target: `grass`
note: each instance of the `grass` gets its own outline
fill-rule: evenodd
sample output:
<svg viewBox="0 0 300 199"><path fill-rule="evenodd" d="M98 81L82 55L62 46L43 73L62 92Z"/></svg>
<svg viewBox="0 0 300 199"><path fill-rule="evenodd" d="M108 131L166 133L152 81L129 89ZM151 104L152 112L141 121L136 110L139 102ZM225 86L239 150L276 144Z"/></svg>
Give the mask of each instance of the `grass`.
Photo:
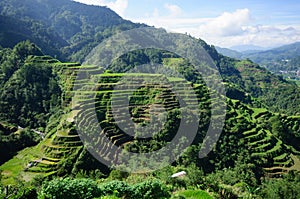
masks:
<svg viewBox="0 0 300 199"><path fill-rule="evenodd" d="M179 196L183 196L188 199L213 199L213 197L209 195L206 191L200 190L184 190L186 191L182 191L177 193Z"/></svg>
<svg viewBox="0 0 300 199"><path fill-rule="evenodd" d="M252 108L254 112L252 115L253 118L255 118L261 113L263 113L267 111L267 109L263 108Z"/></svg>
<svg viewBox="0 0 300 199"><path fill-rule="evenodd" d="M244 137L248 139L255 138L257 137L259 140L260 138L258 137L264 133L264 131L260 130L255 134L249 135L250 136L246 136Z"/></svg>
<svg viewBox="0 0 300 199"><path fill-rule="evenodd" d="M300 160L297 156L293 155L291 155L292 160L293 158L294 164L291 168L291 169L295 170L300 171Z"/></svg>
<svg viewBox="0 0 300 199"><path fill-rule="evenodd" d="M173 66L175 64L179 64L183 62L185 60L182 58L163 58L163 65L166 66Z"/></svg>
<svg viewBox="0 0 300 199"><path fill-rule="evenodd" d="M3 185L13 184L17 184L18 179L22 179L26 181L30 180L35 175L29 176L28 177L29 174L23 171L27 164L31 161L35 159L38 159L43 156L42 151L40 148L40 145L36 146L27 148L21 151L15 156L7 162L0 166L0 170L2 170L2 174L3 176L1 181Z"/></svg>
<svg viewBox="0 0 300 199"><path fill-rule="evenodd" d="M59 63L55 63L55 66L62 66L71 67L78 68L76 67L81 68L80 64L75 62L69 62L61 63L57 62Z"/></svg>
<svg viewBox="0 0 300 199"><path fill-rule="evenodd" d="M265 155L270 154L270 156L273 156L272 153L278 151L276 150L280 150L282 146L282 142L283 141L279 140L278 141L274 147L269 150L268 150L264 152L256 153L252 153L252 156L267 156Z"/></svg>
<svg viewBox="0 0 300 199"><path fill-rule="evenodd" d="M287 157L289 155L286 153L284 153L278 156L273 158L275 161L278 161L283 159Z"/></svg>
<svg viewBox="0 0 300 199"><path fill-rule="evenodd" d="M300 80L288 80L288 81L296 83L296 86L297 84L300 88Z"/></svg>
<svg viewBox="0 0 300 199"><path fill-rule="evenodd" d="M262 139L258 139L260 140L250 142L249 145L249 146L253 146L266 143L266 142L270 142L271 138L270 136L266 136Z"/></svg>
<svg viewBox="0 0 300 199"><path fill-rule="evenodd" d="M185 79L178 77L167 77L168 80L172 82L181 82L185 83L187 81ZM200 85L200 84L199 83L199 85Z"/></svg>
<svg viewBox="0 0 300 199"><path fill-rule="evenodd" d="M294 115L296 116L289 116L289 118L294 119L299 119L300 121L300 116L298 115Z"/></svg>
<svg viewBox="0 0 300 199"><path fill-rule="evenodd" d="M158 77L162 77L162 75L158 74L142 73L105 73L101 74L95 76L104 77L124 77L128 76L131 77L129 76L138 77L153 77L157 76Z"/></svg>

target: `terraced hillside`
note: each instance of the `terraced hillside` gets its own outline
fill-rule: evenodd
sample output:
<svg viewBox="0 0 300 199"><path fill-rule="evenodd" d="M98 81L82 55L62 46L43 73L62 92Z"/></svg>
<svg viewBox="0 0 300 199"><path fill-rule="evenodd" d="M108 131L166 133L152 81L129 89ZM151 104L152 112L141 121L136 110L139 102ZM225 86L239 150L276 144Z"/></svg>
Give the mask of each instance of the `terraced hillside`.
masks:
<svg viewBox="0 0 300 199"><path fill-rule="evenodd" d="M108 73L95 76L97 83L93 86L96 88L89 92L87 91L75 92L78 99L75 108L79 111L75 119L81 132L88 131L91 135L83 140L89 140L88 144L92 144L97 150L97 155L105 161L118 162L118 156L120 148L125 148L130 151L137 152L153 150L158 149L175 136L175 130L179 123L179 119L173 118L177 111L181 110L179 105L183 103L191 108L198 109L198 102L197 97L194 97L189 89L192 83L186 82L184 79L174 78L167 79L164 75L148 74L126 74L118 73L112 74ZM93 129L99 128L97 120L100 121L100 132L93 132ZM162 125L173 126L172 128L162 128ZM121 147L116 150L116 146ZM181 97L179 99L176 94ZM155 148L152 147L155 143Z"/></svg>
<svg viewBox="0 0 300 199"><path fill-rule="evenodd" d="M263 108L250 108L239 101L233 101L228 105L232 106L231 110L238 110L234 111L236 115L234 116L237 121L236 125L240 124L244 124L239 138L243 140L243 146L248 150L251 155L252 161L258 166L262 168L265 174L270 177L277 177L291 170L299 170L298 166L299 160L296 155L299 155L299 152L295 150L291 150L291 146L285 144L278 136L270 126L270 121L273 117L277 117L279 115L270 112ZM291 121L288 118L287 121ZM248 121L245 120L246 117ZM299 118L297 120L299 123ZM239 110L243 110L242 112Z"/></svg>
<svg viewBox="0 0 300 199"><path fill-rule="evenodd" d="M56 174L60 168L63 161L81 152L83 147L82 143L76 131L72 129L73 112L63 115L62 112L58 119L49 122L47 128L46 127L47 134L42 142L31 150L30 151L26 150L26 155L22 151L12 159L14 160L7 162L9 170L12 163L13 166L17 163L20 167L13 173L9 172L7 182L12 182L11 175L16 176L21 176L23 179L28 180L35 176L42 174L46 176ZM59 75L59 79L58 80L62 88L62 106L67 109L70 105L72 98L72 90L76 76L77 70L86 71L87 73L101 73L103 69L92 66L82 66L77 63L63 63L49 56L32 56L27 59L27 62L51 65L53 69L53 72ZM5 170L6 166L4 166Z"/></svg>
<svg viewBox="0 0 300 199"><path fill-rule="evenodd" d="M113 89L125 74L109 74L96 75L94 79L99 79L98 83L94 85L97 89L92 91L84 91L81 93L68 88L64 93L63 104L70 104L71 97L75 95L80 98L72 111L62 117L58 126L54 127L40 145L36 146L36 150L42 150L42 155L36 155L33 159L23 163L24 169L26 176L30 175L35 176L38 174L49 175L57 174L59 168L64 166L64 160L72 158L75 163L84 149L79 136L74 127L74 120L78 121L80 126L87 126L90 128L99 124L93 122L89 117L93 118L93 114L96 110L103 131L101 132L105 137L98 135L95 139L95 144L101 148L100 155L112 161L117 161L115 154L110 154L111 148L115 145L138 151L136 148L142 142L145 148L151 139L140 139L138 144L134 135L128 136L124 131L128 132L134 131L138 137L138 130L144 124L151 121L158 121L159 117L163 117L160 113L165 111L170 112L175 109L179 108L179 100L177 99L173 90L182 96L182 103L186 103L190 106L196 107L198 103L197 98L189 98L189 93L186 89L191 84L182 79L174 78L166 79L163 75L141 74L126 74L126 79L130 78L130 83L126 85L126 88L120 87L119 90ZM83 88L86 86L90 86L89 83L84 84L84 80L93 75L101 73L101 69L89 66L80 67L75 64L63 64L55 62L56 66L64 67L61 74L61 80L66 88L77 87ZM123 102L118 100L134 91L133 97L129 100L131 117L134 125L127 125L126 117L123 118L122 112L124 111ZM162 137L168 136L170 141L172 138L171 132L162 132L162 135L157 134L155 139L160 141L157 147L165 141ZM79 69L89 75L78 81L74 82L76 73ZM111 106L112 96L115 92L113 103L115 103L114 115ZM159 80L160 84L154 83L153 80ZM111 142L103 140L106 136ZM123 126L125 128L120 130L119 126ZM121 121L116 125L115 120ZM167 83L161 86L162 81ZM91 93L95 98L90 98ZM153 133L157 127L153 127ZM46 61L45 57L40 60ZM172 84L177 86L172 88ZM96 106L94 105L96 99Z"/></svg>
<svg viewBox="0 0 300 199"><path fill-rule="evenodd" d="M96 156L110 164L120 161L120 150L125 149L132 152L145 152L158 150L174 138L180 122L180 116L181 107L187 107L196 111L200 118L198 133L195 138L194 145L202 141L209 124L211 102L210 96L206 86L201 84L193 84L181 78L167 77L160 74L126 73L119 73L103 72L103 69L95 66L82 66L76 63L62 63L50 57L44 56L31 58L36 62L53 64L53 71L59 75L59 82L62 88L62 104L64 108L57 121L47 125L47 134L44 140L36 147L22 151L11 160L1 166L6 182L12 182L14 177L20 177L26 180L30 180L35 176L64 175L80 169L85 169L84 162L89 162L90 166L96 162L91 163L86 150L88 146L83 146L83 141L93 145L91 146L97 149ZM231 165L232 161L242 148L247 150L251 156L251 160L257 167L262 168L266 176L276 177L291 170L300 170L298 147L288 145L268 123L273 118L279 115L262 108L252 108L238 100L227 99L227 110L225 126L221 137L213 152L217 155L209 155L211 161L217 156L224 165ZM280 115L282 123L287 125L292 133L299 133L299 117L291 117ZM85 136L78 136L78 131L85 132ZM12 167L17 164L18 165L12 172ZM95 131L100 127L102 131ZM230 152L232 157L227 156Z"/></svg>
<svg viewBox="0 0 300 199"><path fill-rule="evenodd" d="M66 113L68 114L63 115L58 125L51 129L48 135L41 144L41 149L43 152L43 156L29 162L29 163L25 169L26 172L39 173L50 175L56 174L59 170L60 167L63 167L63 161L67 159L72 159L76 160L82 151L83 149L83 145L78 134L74 128L74 118L76 111ZM63 63L53 60L54 66L55 71L60 74L60 82L63 87L64 85L64 91L62 95L62 103L65 108L68 108L71 103L73 93L72 88L77 85L73 82L76 80L76 75L79 70L88 76L83 77L89 79L91 74L97 74L102 73L102 69L98 67L92 66L82 66L76 63ZM47 61L49 64L49 59L44 57L42 61ZM76 84L81 84L77 80Z"/></svg>

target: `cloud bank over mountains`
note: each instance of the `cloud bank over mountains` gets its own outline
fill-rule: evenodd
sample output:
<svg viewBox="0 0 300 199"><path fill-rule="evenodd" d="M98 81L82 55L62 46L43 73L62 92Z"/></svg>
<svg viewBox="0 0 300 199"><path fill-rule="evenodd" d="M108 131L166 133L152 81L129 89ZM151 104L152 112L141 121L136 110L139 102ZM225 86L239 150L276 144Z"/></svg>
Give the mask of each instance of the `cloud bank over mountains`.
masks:
<svg viewBox="0 0 300 199"><path fill-rule="evenodd" d="M126 13L127 7L131 5L129 0L77 0L76 1L88 4L106 6L117 12L121 16L135 22L145 23L159 28L161 27L173 32L186 33L198 38L204 39L206 41L211 44L223 47L229 47L237 45L248 45L248 44L266 47L273 47L295 42L300 40L300 25L296 24L270 24L262 22L257 16L253 16L251 10L248 8L242 8L229 12L224 12L215 17L209 17L205 18L201 17L191 17L189 14L189 10L185 10L180 6L175 4L165 3L162 1L157 2L156 8L154 8L152 13L137 17L130 17L130 14Z"/></svg>

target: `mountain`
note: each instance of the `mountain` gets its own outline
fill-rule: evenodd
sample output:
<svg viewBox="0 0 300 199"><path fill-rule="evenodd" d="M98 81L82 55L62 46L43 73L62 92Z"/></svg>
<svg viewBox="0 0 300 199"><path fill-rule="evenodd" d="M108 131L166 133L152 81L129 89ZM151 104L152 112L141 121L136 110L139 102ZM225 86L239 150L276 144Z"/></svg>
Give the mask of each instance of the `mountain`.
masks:
<svg viewBox="0 0 300 199"><path fill-rule="evenodd" d="M223 48L216 46L215 47L218 52L219 53L226 56L238 59L242 57L243 55L243 53L235 50L232 50L228 48Z"/></svg>
<svg viewBox="0 0 300 199"><path fill-rule="evenodd" d="M114 145L136 153L155 151L171 141L180 125L186 125L180 121L182 111L178 97L167 85L175 85L176 91L186 96L185 101L200 111L200 119L197 133L193 142L171 168L189 168L189 178L193 175L192 171L201 170L207 178L219 178L221 184L228 183L231 191L235 189L236 180L240 179L240 169L245 170L244 178L250 186L261 186L260 178L276 178L298 169L298 163L300 131L300 116L291 116L270 111L270 106L265 105L256 97L265 96L268 90L273 99L285 99L271 102L276 107L275 103L291 103L299 92L291 89L297 89L293 85L278 78L252 62L235 60L216 54L215 50L201 41L204 46L218 62L218 66L224 78L227 92L226 103L226 120L217 145L204 159L197 158L206 132L209 125L212 99L208 89L191 65L185 60L177 55L151 49L135 51L120 57L108 70L92 65L81 65L77 63L64 63L49 56L42 55L36 47L27 42L18 44L13 50L1 49L8 52L4 58L9 60L11 55L16 52L27 52L18 56L26 58L2 86L0 101L6 105L2 107L2 115L0 129L0 149L13 148L7 156L1 156L1 161L11 159L0 166L0 170L4 170L2 184L14 184L18 181L51 178L67 176L87 177L96 179L100 176L105 177L110 173L110 169L96 160L88 151L88 146L96 146L97 152L103 160L115 162L120 160L122 154L112 153ZM185 78L190 77L190 82L183 78L175 78L170 74L135 73L130 67L147 63L157 60L167 68L175 68L182 73ZM162 131L149 138L139 138L139 128L152 120L159 122L162 113L166 113L167 120ZM136 88L129 100L130 121L134 122L137 126L131 126L122 113L113 115L112 100L121 101L128 98L131 88ZM124 179L131 174L111 172L111 179ZM123 77L129 79L129 87L116 87ZM164 179L165 169L153 174L156 178ZM38 138L33 128L37 128L45 135L42 140ZM92 136L92 142L81 138L83 130L89 132L84 136ZM191 85L196 94L196 102L191 96L188 89ZM115 111L122 112L127 108L121 104L117 104ZM27 132L17 126L18 122L29 126ZM213 185L213 193L222 190L222 185ZM98 123L93 120L99 120L102 131L92 131L85 129L97 129ZM210 187L212 182L207 179L202 188ZM228 173L232 182L222 177ZM128 135L126 130L130 129L136 134ZM144 159L148 163L155 165L155 161ZM288 109L293 109L297 105L289 104ZM158 126L154 125L147 130L155 130ZM82 78L75 80L73 76L77 74ZM30 148L38 139L40 144ZM192 117L187 117L186 122L191 122ZM178 153L178 149L174 148L173 154ZM139 161L130 163L138 166ZM90 106L95 102L95 110ZM87 145L83 145L83 141L88 141ZM280 89L270 88L274 85ZM172 182L164 181L166 185ZM221 104L214 105L222 108ZM289 96L282 96L285 92ZM97 118L93 118L94 112ZM77 131L81 131L80 137ZM194 113L188 112L189 116ZM136 179L136 174L132 174Z"/></svg>
<svg viewBox="0 0 300 199"><path fill-rule="evenodd" d="M110 9L106 7L84 5L70 0L25 0L21 2L17 0L2 0L0 3L0 45L4 47L12 47L22 40L27 39L38 44L45 53L59 58L65 60L70 59L74 61L83 61L84 58L91 49L105 38L118 31L125 30L141 26L140 24L135 24L129 21L123 19Z"/></svg>
<svg viewBox="0 0 300 199"><path fill-rule="evenodd" d="M0 149L5 155L0 156L0 197L9 198L11 194L17 198L68 198L80 197L84 193L91 193L87 198L111 195L115 198L161 198L180 197L183 189L192 189L186 191L206 190L216 198L236 198L249 197L274 198L282 196L298 197L300 156L300 88L294 83L274 74L249 59L243 60L231 58L218 53L216 49L202 40L153 28L150 36L146 32L130 35L136 38L145 37L134 50L125 53L113 60L112 64L99 66L100 61L110 59L110 52L94 46L117 32L147 25L136 24L122 19L108 8L97 6L89 6L66 0L2 0L0 4L2 20L0 58ZM174 52L195 53L190 41L202 46L204 52L210 55L208 61L204 59L196 64ZM216 96L217 88L208 86L216 81L215 76L216 68L220 74L225 90L224 95ZM133 39L124 37L112 43L103 43L108 50L118 50L116 43L121 43L121 50ZM153 41L159 46L166 46L176 43L174 51L151 48L138 48ZM182 170L186 171L186 177L174 179L169 176ZM204 147L213 149L203 158L198 158ZM196 65L205 72L211 71L205 82L202 74L196 69ZM92 62L79 63L88 53ZM214 134L216 129L221 129L219 134L206 135L210 128ZM120 171L114 167L124 161ZM170 146L172 150L155 153ZM137 169L137 173L130 173L129 169ZM216 145L209 142L217 137ZM195 132L189 128L191 124L196 128ZM143 72L134 70L140 66ZM169 159L177 160L169 165ZM213 122L223 119L224 123ZM129 162L128 151L132 155ZM214 63L215 68L207 63ZM98 56L104 52L105 57ZM186 148L181 147L190 142Z"/></svg>
<svg viewBox="0 0 300 199"><path fill-rule="evenodd" d="M295 42L297 43L290 44L264 51L257 53L249 53L246 55L243 56L249 58L252 60L257 63L262 64L270 63L274 61L289 60L299 56L300 50L300 42Z"/></svg>
<svg viewBox="0 0 300 199"><path fill-rule="evenodd" d="M299 55L300 51L300 42L297 42L292 44L286 45L276 48L270 50L264 51L257 53L252 53L244 55L243 58L248 58L261 65L265 67L274 73L285 77L291 79L299 79L300 77L298 75L297 71L300 71L300 61L299 63L300 57Z"/></svg>
<svg viewBox="0 0 300 199"><path fill-rule="evenodd" d="M231 50L234 50L240 52L244 52L259 51L263 51L267 49L265 48L260 46L252 45L238 45L230 47Z"/></svg>
<svg viewBox="0 0 300 199"><path fill-rule="evenodd" d="M225 48L216 47L216 50L220 53L226 56L238 59L249 59L262 66L266 68L275 74L280 75L286 78L293 79L299 79L300 64L299 59L300 61L299 51L300 53L300 42L294 43L275 48L267 50L242 51L242 52L235 51Z"/></svg>

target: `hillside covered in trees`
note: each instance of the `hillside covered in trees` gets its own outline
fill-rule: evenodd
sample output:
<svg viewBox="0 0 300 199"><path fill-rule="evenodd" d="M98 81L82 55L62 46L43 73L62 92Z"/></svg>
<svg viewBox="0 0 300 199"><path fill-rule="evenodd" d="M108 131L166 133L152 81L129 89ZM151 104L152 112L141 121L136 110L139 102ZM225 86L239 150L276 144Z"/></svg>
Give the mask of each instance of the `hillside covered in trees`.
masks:
<svg viewBox="0 0 300 199"><path fill-rule="evenodd" d="M216 103L213 93L218 91L212 89L190 60L170 51L152 48L134 50L123 54L107 66L84 62L84 58L89 54L91 60L96 60L101 48L94 48L105 39L121 31L147 26L124 20L106 7L89 6L66 0L57 1L39 0L10 1L2 0L0 4L0 49L0 141L1 154L0 161L1 198L185 198L299 198L300 173L300 90L296 83L285 80L250 60L240 60L227 57L218 53L215 48L204 41L187 36L179 37L190 39L202 48L212 60L221 77L226 92L221 97L224 103ZM141 154L156 152L172 143L180 131L181 126L189 126L192 122L197 130L194 136L189 129L183 132L169 155L174 161L170 165L164 155L159 157L162 165L150 158L131 158L127 165L119 165L126 153ZM207 156L199 158L199 153L206 142L206 134L213 118L222 118L222 114L214 110L222 107L226 109L219 139ZM179 34L159 30L163 35L154 33L150 39L162 44L166 34L170 43L176 43L178 52L185 49L186 41L176 39ZM186 175L180 178L171 178L172 174L185 170ZM203 61L198 67L211 70ZM144 67L142 72L133 70L139 66ZM138 172L132 172L123 168L135 168ZM182 150L181 146L190 141L189 145ZM90 147L98 149L91 153Z"/></svg>

